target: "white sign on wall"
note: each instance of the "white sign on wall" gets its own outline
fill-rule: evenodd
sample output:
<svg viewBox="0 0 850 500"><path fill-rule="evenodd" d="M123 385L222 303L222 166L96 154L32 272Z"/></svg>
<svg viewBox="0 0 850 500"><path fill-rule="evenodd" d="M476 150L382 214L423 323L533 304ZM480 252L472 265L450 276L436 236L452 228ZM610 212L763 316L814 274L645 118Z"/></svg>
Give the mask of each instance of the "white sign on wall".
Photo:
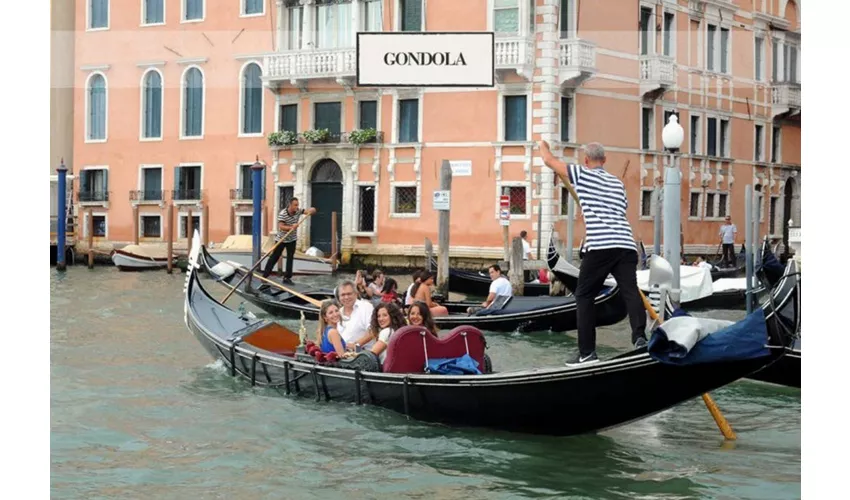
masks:
<svg viewBox="0 0 850 500"><path fill-rule="evenodd" d="M434 191L433 198L433 206L434 210L450 210L450 191L447 190L443 191L437 190L439 191Z"/></svg>
<svg viewBox="0 0 850 500"><path fill-rule="evenodd" d="M472 176L472 161L468 160L450 160L450 165L452 172L452 177L465 176Z"/></svg>
<svg viewBox="0 0 850 500"><path fill-rule="evenodd" d="M385 87L401 86L408 87L495 87L495 57L493 32L358 32L357 36L356 63L356 85L360 87L378 86Z"/></svg>

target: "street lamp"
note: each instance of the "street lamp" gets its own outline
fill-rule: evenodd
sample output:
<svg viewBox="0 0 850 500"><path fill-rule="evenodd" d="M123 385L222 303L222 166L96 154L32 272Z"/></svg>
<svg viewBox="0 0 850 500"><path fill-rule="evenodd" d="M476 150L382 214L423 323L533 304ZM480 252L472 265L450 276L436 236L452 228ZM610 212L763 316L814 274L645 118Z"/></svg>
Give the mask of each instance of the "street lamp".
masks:
<svg viewBox="0 0 850 500"><path fill-rule="evenodd" d="M664 257L671 265L673 269L673 289L672 298L675 305L679 306L680 280L680 265L682 249L680 245L681 231L681 174L678 167L676 154L681 146L684 138L683 128L679 125L677 114L671 114L668 122L662 130L662 140L664 147L669 152L669 157L664 179L664 218Z"/></svg>

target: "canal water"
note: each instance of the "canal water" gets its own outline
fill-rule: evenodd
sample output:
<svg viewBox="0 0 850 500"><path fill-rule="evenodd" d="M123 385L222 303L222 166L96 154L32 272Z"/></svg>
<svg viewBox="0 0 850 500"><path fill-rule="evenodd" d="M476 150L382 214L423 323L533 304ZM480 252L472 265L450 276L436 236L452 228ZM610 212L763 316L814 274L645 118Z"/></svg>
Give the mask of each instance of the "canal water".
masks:
<svg viewBox="0 0 850 500"><path fill-rule="evenodd" d="M796 499L801 497L801 392L743 380L711 393L739 437L735 443L726 443L700 398L647 419L600 434L568 438L539 437L481 430L458 429L406 420L403 416L379 408L287 398L271 390L254 388L230 376L208 356L182 323L184 274L163 272L123 273L107 266L89 270L77 265L62 275L51 269L51 498L118 498L197 499L206 498L364 499L369 498L511 499L515 498L664 499ZM538 333L526 334L488 334L489 353L498 370L560 364L576 345L575 334ZM628 344L626 323L599 332L601 356L621 352ZM712 311L712 318L739 319L742 311ZM203 283L221 299L226 293L224 288L206 279ZM234 295L227 304L237 308L242 300ZM298 321L282 321L297 331ZM319 283L330 284L328 277L312 279ZM314 332L315 323L307 321L308 332Z"/></svg>

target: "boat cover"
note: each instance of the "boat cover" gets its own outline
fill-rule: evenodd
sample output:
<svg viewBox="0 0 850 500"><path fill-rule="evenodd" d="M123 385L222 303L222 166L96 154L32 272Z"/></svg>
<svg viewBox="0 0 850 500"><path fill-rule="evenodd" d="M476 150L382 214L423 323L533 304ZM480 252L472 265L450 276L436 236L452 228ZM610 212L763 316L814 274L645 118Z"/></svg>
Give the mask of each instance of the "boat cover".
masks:
<svg viewBox="0 0 850 500"><path fill-rule="evenodd" d="M692 266L680 266L680 279L681 291L680 302L684 303L689 302L709 296L714 292L710 270L703 268ZM637 283L640 289L647 293L651 290L650 283L650 270L639 270L637 273Z"/></svg>
<svg viewBox="0 0 850 500"><path fill-rule="evenodd" d="M687 365L752 359L770 355L766 344L768 340L768 332L763 308L759 308L737 323L726 321L692 317L680 309L675 312L673 317L654 330L647 347L650 356L659 362L677 365Z"/></svg>
<svg viewBox="0 0 850 500"><path fill-rule="evenodd" d="M482 373L478 367L478 362L473 359L469 354L464 354L463 356L451 358L428 359L426 369L427 373L446 375L457 375L476 374L480 375Z"/></svg>

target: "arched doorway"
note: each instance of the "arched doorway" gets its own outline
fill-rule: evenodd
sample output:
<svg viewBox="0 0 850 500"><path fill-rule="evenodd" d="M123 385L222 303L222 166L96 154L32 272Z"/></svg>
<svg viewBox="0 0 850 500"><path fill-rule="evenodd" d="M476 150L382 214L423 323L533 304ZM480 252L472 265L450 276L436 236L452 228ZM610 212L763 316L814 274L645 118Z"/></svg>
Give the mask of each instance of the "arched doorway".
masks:
<svg viewBox="0 0 850 500"><path fill-rule="evenodd" d="M796 183L795 178L787 178L784 189L782 228L783 240L783 246L785 249L786 254L790 253L789 238L789 222L793 216L793 205ZM794 221L794 224L799 224L799 221Z"/></svg>
<svg viewBox="0 0 850 500"><path fill-rule="evenodd" d="M310 179L311 197L311 206L317 209L317 213L311 217L310 228L310 244L324 252L326 256L331 256L332 211L337 213L337 249L340 249L341 237L342 205L342 171L337 163L330 159L322 159L313 168Z"/></svg>

